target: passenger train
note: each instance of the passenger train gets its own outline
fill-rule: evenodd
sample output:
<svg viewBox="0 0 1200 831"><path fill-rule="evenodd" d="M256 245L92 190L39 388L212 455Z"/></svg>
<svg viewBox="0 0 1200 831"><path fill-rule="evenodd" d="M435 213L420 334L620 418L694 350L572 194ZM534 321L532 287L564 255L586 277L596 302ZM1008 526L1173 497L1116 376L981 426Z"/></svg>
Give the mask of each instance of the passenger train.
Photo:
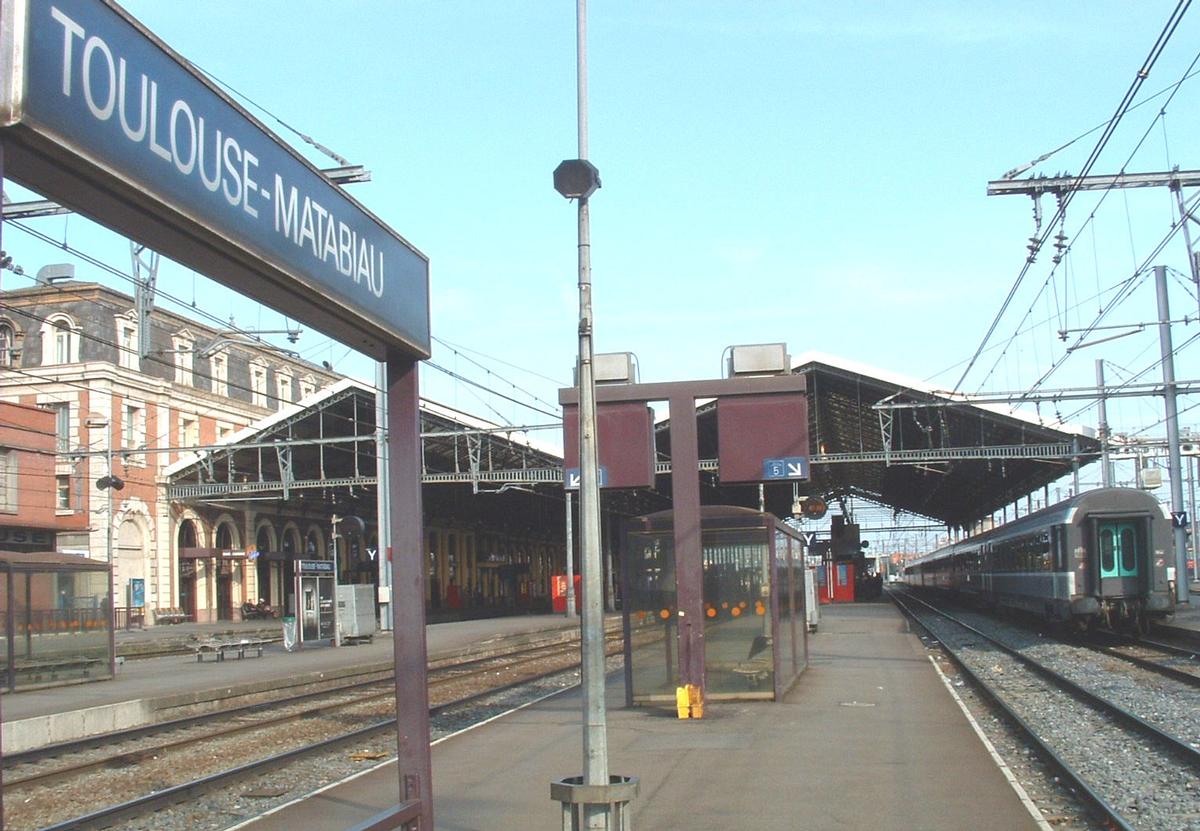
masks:
<svg viewBox="0 0 1200 831"><path fill-rule="evenodd" d="M1069 622L1084 628L1097 625L1145 632L1150 620L1173 612L1173 597L1168 582L1167 564L1171 562L1172 531L1167 513L1153 496L1137 489L1109 488L1089 491L976 536L945 546L906 565L904 572L907 584L952 592L986 607L1020 609L1051 621Z"/></svg>

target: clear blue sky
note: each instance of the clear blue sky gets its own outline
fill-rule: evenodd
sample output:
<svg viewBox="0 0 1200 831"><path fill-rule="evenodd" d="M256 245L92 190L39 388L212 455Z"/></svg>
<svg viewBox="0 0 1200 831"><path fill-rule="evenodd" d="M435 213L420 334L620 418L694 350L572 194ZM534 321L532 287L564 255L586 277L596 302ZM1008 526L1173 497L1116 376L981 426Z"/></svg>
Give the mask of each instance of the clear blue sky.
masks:
<svg viewBox="0 0 1200 831"><path fill-rule="evenodd" d="M717 376L721 352L728 344L787 341L793 356L814 348L947 387L954 385L1019 272L1033 225L1030 199L986 197L985 182L1108 121L1173 10L1174 2L846 2L595 0L589 9L590 153L604 184L591 203L597 350L636 352L644 381ZM250 109L292 141L275 116L373 172L373 183L351 186L352 193L431 258L433 334L465 351L436 346L434 362L527 401L509 382L553 403L558 383L569 383L576 349L576 210L552 190L551 170L576 152L574 2L445 0L333 3L310 0L134 0L127 9L179 52L271 113ZM1114 192L1100 208L1095 225L1079 231L1099 196L1080 196L1072 207L1065 231L1080 242L1042 300L1033 299L1049 273L1050 252L1031 270L992 342L1006 343L1033 303L1034 332L982 357L963 385L968 391L1022 389L1063 353L1056 329L1086 324L1098 304L1093 295L1125 279L1171 227L1172 203L1166 190ZM1128 114L1095 167L1096 174L1121 168L1148 127L1151 135L1129 165L1131 171L1196 168L1200 77L1183 84L1160 123L1153 122L1165 96ZM1157 357L1157 335L1149 331L1076 354L1047 386L1090 385L1100 356L1136 373ZM532 424L548 418L425 370L424 394L489 418ZM1143 88L1142 99L1180 80L1197 53L1200 10L1179 26ZM76 218L36 220L39 229L127 269L127 247ZM202 307L250 328L279 328L280 317L201 283ZM298 344L307 356L369 378L373 367L310 330ZM10 231L5 246L27 270L64 258L62 253ZM1161 401L1114 403L1111 417L1120 429L1137 429L1161 419ZM1096 131L1035 168L1047 174L1078 171L1100 135ZM1154 290L1145 283L1106 323L1153 320ZM180 267L164 265L161 284L190 301L194 278ZM1172 279L1174 316L1197 315L1196 297ZM1178 378L1200 378L1199 346L1179 356ZM1186 272L1182 241L1175 241L1158 261ZM1196 322L1175 327L1177 344L1198 331ZM1199 408L1184 414L1183 425L1200 426ZM79 276L117 282L81 266Z"/></svg>

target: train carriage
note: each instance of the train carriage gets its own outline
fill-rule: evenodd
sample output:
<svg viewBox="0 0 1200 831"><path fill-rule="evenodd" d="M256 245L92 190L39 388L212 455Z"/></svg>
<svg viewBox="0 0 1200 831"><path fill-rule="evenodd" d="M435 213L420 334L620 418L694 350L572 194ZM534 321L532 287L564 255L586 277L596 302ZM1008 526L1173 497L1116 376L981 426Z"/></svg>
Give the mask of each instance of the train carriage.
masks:
<svg viewBox="0 0 1200 831"><path fill-rule="evenodd" d="M904 571L909 584L949 591L991 607L1020 609L1050 620L1144 630L1150 618L1169 614L1174 607L1167 574L1172 534L1167 513L1151 495L1136 489L1109 488L1088 491L995 529L939 549L909 564Z"/></svg>

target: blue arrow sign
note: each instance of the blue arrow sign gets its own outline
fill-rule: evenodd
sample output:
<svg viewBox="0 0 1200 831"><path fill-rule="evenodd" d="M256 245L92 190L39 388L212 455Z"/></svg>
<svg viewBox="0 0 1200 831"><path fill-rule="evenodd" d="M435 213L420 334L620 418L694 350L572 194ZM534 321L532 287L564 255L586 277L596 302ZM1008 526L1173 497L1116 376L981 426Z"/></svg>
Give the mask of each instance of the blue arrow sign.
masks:
<svg viewBox="0 0 1200 831"><path fill-rule="evenodd" d="M564 489L569 490L579 490L581 486L581 469L577 467L572 467L564 469ZM607 486L608 479L607 468L601 465L598 470L599 487L603 488Z"/></svg>
<svg viewBox="0 0 1200 831"><path fill-rule="evenodd" d="M763 480L807 480L809 476L809 466L807 457L783 457L763 459Z"/></svg>

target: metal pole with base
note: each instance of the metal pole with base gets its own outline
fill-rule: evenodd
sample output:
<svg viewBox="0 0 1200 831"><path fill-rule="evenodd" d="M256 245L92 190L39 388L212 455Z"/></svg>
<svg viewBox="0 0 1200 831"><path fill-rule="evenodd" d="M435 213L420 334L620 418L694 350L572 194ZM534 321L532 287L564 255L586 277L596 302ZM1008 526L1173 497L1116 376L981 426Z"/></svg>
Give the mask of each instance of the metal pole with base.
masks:
<svg viewBox="0 0 1200 831"><path fill-rule="evenodd" d="M1170 489L1176 581L1176 603L1187 604L1190 599L1189 592L1186 547L1186 527L1177 519L1185 514L1183 497L1176 385L1165 266L1155 266L1154 270L1159 318L1160 346L1161 350L1170 482Z"/></svg>
<svg viewBox="0 0 1200 831"><path fill-rule="evenodd" d="M581 635L583 706L583 776L564 779L551 784L551 797L563 804L563 829L590 829L594 831L628 829L628 803L638 791L636 779L609 776L606 739L604 619L600 531L600 512L596 409L593 358L593 316L590 267L589 197L601 186L597 169L587 159L586 10L586 0L577 1L578 158L561 162L554 172L554 188L565 197L578 200L578 223L579 349L578 360L580 492L580 536L583 591Z"/></svg>
<svg viewBox="0 0 1200 831"><path fill-rule="evenodd" d="M331 549L333 564L333 632L332 645L339 648L342 644L341 640L338 590L339 584L338 561L338 525L344 519L336 514L332 514L331 520L332 531L331 536Z"/></svg>

